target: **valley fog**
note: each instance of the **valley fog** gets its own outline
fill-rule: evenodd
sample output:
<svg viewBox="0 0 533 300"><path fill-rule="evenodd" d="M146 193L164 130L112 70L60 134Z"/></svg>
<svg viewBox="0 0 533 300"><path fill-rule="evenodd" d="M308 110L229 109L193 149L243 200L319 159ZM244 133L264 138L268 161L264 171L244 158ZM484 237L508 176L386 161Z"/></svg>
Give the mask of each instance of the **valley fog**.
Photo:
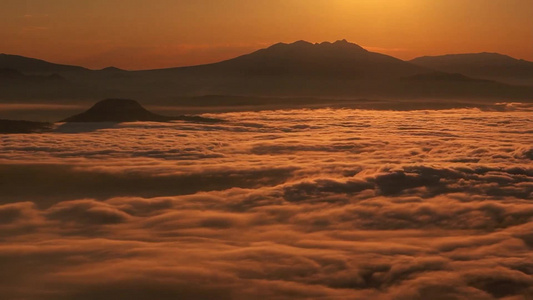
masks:
<svg viewBox="0 0 533 300"><path fill-rule="evenodd" d="M303 109L203 114L225 122L214 124L138 122L134 123L58 124L52 133L0 135L0 289L6 299L230 299L514 299L533 294L533 202L533 105L509 105L508 111L482 111L474 108L440 110L386 111L352 109Z"/></svg>

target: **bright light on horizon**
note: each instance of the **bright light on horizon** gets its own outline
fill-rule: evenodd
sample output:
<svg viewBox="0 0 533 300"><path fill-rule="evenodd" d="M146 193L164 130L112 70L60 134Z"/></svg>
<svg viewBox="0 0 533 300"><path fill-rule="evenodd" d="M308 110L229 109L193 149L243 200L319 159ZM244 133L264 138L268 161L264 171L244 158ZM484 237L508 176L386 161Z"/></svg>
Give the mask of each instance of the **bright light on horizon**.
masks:
<svg viewBox="0 0 533 300"><path fill-rule="evenodd" d="M141 69L191 65L214 62L245 54L278 42L291 42L299 40L318 42L342 39L403 59L410 59L418 56L473 52L495 52L533 61L533 15L530 0L469 0L409 0L399 1L377 0L284 0L259 0L255 1L233 0L222 1L210 0L188 1L144 0L76 1L59 0L46 2L34 0L20 1L6 0L0 13L0 52L29 56L56 62L81 65L92 68L103 68L111 65L127 69Z"/></svg>

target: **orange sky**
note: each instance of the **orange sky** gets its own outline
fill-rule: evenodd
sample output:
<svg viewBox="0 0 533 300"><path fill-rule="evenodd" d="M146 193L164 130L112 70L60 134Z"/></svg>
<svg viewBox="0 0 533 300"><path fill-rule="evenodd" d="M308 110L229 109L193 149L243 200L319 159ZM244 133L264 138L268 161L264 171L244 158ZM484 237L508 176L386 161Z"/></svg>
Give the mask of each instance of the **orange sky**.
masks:
<svg viewBox="0 0 533 300"><path fill-rule="evenodd" d="M80 65L92 68L100 68L112 65L128 69L140 69L179 66L213 62L247 53L274 43L301 40L316 42L346 39L370 50L408 59L423 55L472 52L497 52L533 61L533 6L530 0L146 0L1 0L0 21L0 52L34 57L56 62Z"/></svg>

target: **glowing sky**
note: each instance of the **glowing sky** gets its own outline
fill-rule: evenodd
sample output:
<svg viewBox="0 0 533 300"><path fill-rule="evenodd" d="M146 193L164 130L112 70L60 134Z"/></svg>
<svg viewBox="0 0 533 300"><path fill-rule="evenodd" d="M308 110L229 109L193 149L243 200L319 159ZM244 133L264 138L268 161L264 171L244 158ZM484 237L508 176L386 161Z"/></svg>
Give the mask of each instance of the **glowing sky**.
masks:
<svg viewBox="0 0 533 300"><path fill-rule="evenodd" d="M346 39L369 49L406 59L422 55L471 52L497 52L533 61L533 8L530 0L252 0L56 0L0 0L0 52L40 58L56 62L75 64L97 69L111 65L129 69L168 67L213 62L250 52L274 43L301 40L316 42Z"/></svg>

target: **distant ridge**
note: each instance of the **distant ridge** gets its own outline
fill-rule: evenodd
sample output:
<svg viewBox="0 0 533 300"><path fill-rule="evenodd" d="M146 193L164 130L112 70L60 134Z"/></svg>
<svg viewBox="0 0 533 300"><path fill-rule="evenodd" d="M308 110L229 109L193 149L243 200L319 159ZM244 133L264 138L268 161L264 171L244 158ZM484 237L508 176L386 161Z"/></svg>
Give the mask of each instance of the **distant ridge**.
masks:
<svg viewBox="0 0 533 300"><path fill-rule="evenodd" d="M417 65L446 72L459 73L470 76L486 78L488 77L497 78L533 78L533 62L513 58L509 56L496 53L490 53L484 52L482 53L453 54L438 56L426 56L413 59L410 62Z"/></svg>
<svg viewBox="0 0 533 300"><path fill-rule="evenodd" d="M82 67L67 65L51 63L43 60L31 58L15 55L4 54L0 54L0 69L11 69L16 70L25 74L50 75L54 73L67 72L71 72L88 71L90 70Z"/></svg>

